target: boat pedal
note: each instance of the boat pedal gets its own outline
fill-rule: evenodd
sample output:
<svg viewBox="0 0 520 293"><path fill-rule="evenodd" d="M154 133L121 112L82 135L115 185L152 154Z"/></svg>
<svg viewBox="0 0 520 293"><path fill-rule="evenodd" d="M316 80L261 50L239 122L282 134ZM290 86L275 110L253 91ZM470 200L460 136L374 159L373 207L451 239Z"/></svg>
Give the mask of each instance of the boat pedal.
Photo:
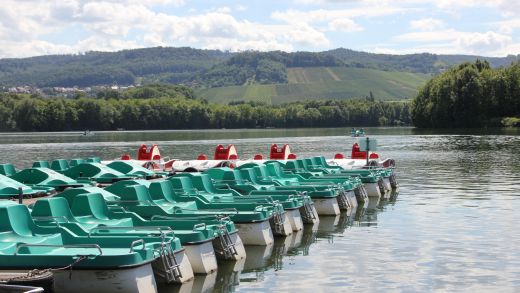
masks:
<svg viewBox="0 0 520 293"><path fill-rule="evenodd" d="M224 225L223 224L220 228L220 232L218 238L219 238L222 249L222 250L217 251L217 253L223 254L225 259L231 259L234 255L238 255L235 245L232 240L229 234L229 233Z"/></svg>
<svg viewBox="0 0 520 293"><path fill-rule="evenodd" d="M178 279L182 278L182 273L180 269L180 265L177 260L171 248L163 248L160 252L160 256L164 269L166 282L169 283L173 282Z"/></svg>
<svg viewBox="0 0 520 293"><path fill-rule="evenodd" d="M398 186L397 180L395 174L391 174L389 178L390 184L393 189L396 189Z"/></svg>
<svg viewBox="0 0 520 293"><path fill-rule="evenodd" d="M311 204L307 202L303 204L303 214L301 215L304 221L309 222L316 220L316 218L311 205Z"/></svg>
<svg viewBox="0 0 520 293"><path fill-rule="evenodd" d="M351 206L346 194L344 191L341 191L338 196L337 198L338 200L338 204L341 210L347 210L351 208Z"/></svg>
<svg viewBox="0 0 520 293"><path fill-rule="evenodd" d="M275 212L274 211L273 216L270 221L271 221L272 225L273 225L275 234L282 234L285 232L284 229L284 220L281 212Z"/></svg>

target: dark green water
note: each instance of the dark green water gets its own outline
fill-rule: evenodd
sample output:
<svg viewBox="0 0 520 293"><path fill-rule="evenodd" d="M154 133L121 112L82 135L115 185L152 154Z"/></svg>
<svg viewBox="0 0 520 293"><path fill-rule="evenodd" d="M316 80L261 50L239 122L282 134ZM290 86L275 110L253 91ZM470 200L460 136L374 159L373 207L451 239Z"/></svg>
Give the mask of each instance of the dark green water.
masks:
<svg viewBox="0 0 520 293"><path fill-rule="evenodd" d="M396 159L398 166L398 177L401 185L399 195L393 200L370 204L368 208L345 213L338 217L322 218L319 226L307 228L302 232L285 239L278 239L273 247L248 247L248 257L244 263L222 264L216 274L205 277L197 277L196 281L181 288L160 288L165 292L209 290L258 292L273 291L327 292L332 291L382 292L405 291L517 292L520 285L520 131L513 129L422 131L406 128L369 128L368 133L379 141L380 147L378 151L382 156ZM350 129L271 129L259 130L178 131L166 132L106 132L84 137L77 133L0 134L0 162L14 162L18 167L28 167L33 160L42 159L99 156L106 159L116 158L123 153L135 154L140 143L158 143L164 156L181 159L194 158L200 153L212 154L216 144L235 143L242 158L249 158L258 152L266 155L271 143L289 143L295 153L301 157L322 154L330 157L337 152L348 153L355 139L344 136Z"/></svg>

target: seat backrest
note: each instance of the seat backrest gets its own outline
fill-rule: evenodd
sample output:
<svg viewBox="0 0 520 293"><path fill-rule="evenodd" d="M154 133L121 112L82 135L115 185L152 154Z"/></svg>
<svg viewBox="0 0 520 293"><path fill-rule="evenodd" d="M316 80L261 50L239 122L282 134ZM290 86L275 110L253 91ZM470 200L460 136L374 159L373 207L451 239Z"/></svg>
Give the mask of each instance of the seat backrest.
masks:
<svg viewBox="0 0 520 293"><path fill-rule="evenodd" d="M130 203L128 204L135 205L147 205L147 202L153 201L149 193L147 186L141 185L129 185L122 188L114 189L114 191L108 188L106 189L112 192L116 195L120 197L124 201L139 201L141 202Z"/></svg>
<svg viewBox="0 0 520 293"><path fill-rule="evenodd" d="M31 215L35 217L46 217L50 216L55 217L64 217L70 222L74 222L75 220L69 206L68 202L65 198L61 197L54 197L50 198L42 198L37 200L34 205L32 209ZM57 218L56 220L60 222L64 222L64 219Z"/></svg>
<svg viewBox="0 0 520 293"><path fill-rule="evenodd" d="M248 180L254 184L258 184L257 177L256 179L256 174L255 174L253 169L251 168L243 168L245 169L240 169L241 175L244 179ZM238 169L237 171L239 171Z"/></svg>
<svg viewBox="0 0 520 293"><path fill-rule="evenodd" d="M264 165L261 165L253 167L253 169L258 179L259 178L265 178L269 177L269 175L267 171L267 167Z"/></svg>
<svg viewBox="0 0 520 293"><path fill-rule="evenodd" d="M175 177L171 177L168 179L171 183L173 188L177 190L183 190L183 192L188 193L194 193L195 188L193 184L192 178L187 176L173 176Z"/></svg>
<svg viewBox="0 0 520 293"><path fill-rule="evenodd" d="M204 191L211 193L216 193L217 191L215 186L211 178L208 174L199 174L191 178L194 180L200 180L200 182L202 185L204 189Z"/></svg>
<svg viewBox="0 0 520 293"><path fill-rule="evenodd" d="M101 163L101 158L97 157L92 157L90 158L89 159L88 157L87 162L94 163Z"/></svg>
<svg viewBox="0 0 520 293"><path fill-rule="evenodd" d="M220 144L216 147L214 155L214 160L234 160L238 159L238 154L236 149L234 145L233 144L229 144L227 148L226 148Z"/></svg>
<svg viewBox="0 0 520 293"><path fill-rule="evenodd" d="M296 160L290 160L292 161L287 161L285 165L284 169L287 169L292 171L293 170L301 169L300 166Z"/></svg>
<svg viewBox="0 0 520 293"><path fill-rule="evenodd" d="M172 184L169 180L162 180L160 181L156 181L152 182L149 186L149 192L152 199L157 200L165 200L169 202L176 203L174 188Z"/></svg>
<svg viewBox="0 0 520 293"><path fill-rule="evenodd" d="M280 178L284 177L283 176L283 171L281 167L281 164L277 162L272 162L265 164L266 169L269 175L270 176Z"/></svg>
<svg viewBox="0 0 520 293"><path fill-rule="evenodd" d="M34 168L39 167L50 168L50 165L48 161L43 160L39 160L34 162L33 161L32 167Z"/></svg>
<svg viewBox="0 0 520 293"><path fill-rule="evenodd" d="M71 159L70 162L69 167L73 167L86 162L84 161L86 160L79 158L75 158L77 159Z"/></svg>
<svg viewBox="0 0 520 293"><path fill-rule="evenodd" d="M24 236L33 236L33 232L36 226L34 222L29 213L28 208L24 205L14 203L5 201L9 203L0 203L0 232L12 232L19 235Z"/></svg>
<svg viewBox="0 0 520 293"><path fill-rule="evenodd" d="M152 144L148 151L147 146L143 144L144 145L141 145L138 151L137 158L137 160L143 160L147 161L154 160L160 160L161 158L160 152L158 146L154 144Z"/></svg>
<svg viewBox="0 0 520 293"><path fill-rule="evenodd" d="M56 159L58 160L53 160L51 163L51 169L56 170L54 171L62 172L68 169L69 167L69 166L68 162L64 159Z"/></svg>
<svg viewBox="0 0 520 293"><path fill-rule="evenodd" d="M8 163L6 164L0 164L0 173L1 175L10 176L14 175L16 172L16 170L13 164Z"/></svg>
<svg viewBox="0 0 520 293"><path fill-rule="evenodd" d="M73 214L76 216L91 216L95 218L105 220L109 219L109 214L108 207L104 198L100 193L91 193L89 194L81 194L77 195L74 201L71 209Z"/></svg>

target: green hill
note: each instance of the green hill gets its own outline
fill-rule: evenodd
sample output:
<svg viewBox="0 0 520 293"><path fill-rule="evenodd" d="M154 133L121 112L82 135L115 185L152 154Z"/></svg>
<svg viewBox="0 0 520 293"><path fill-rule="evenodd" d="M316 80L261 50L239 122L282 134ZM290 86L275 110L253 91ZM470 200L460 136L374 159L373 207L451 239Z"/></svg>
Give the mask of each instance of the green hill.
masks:
<svg viewBox="0 0 520 293"><path fill-rule="evenodd" d="M293 68L336 67L371 69L387 71L410 72L428 74L439 74L454 65L478 59L487 60L492 67L506 66L517 60L518 56L509 56L500 58L459 55L413 54L403 55L376 54L340 48L322 52L286 52L278 51L266 52L248 51L235 53L216 50L203 50L186 47L175 48L167 47L150 48L126 50L115 52L89 52L71 55L54 55L25 58L0 59L0 87L20 86L25 85L44 87L63 86L68 87L77 86L84 87L97 85L163 83L183 84L195 88L206 88L241 85L260 84L291 84L288 79Z"/></svg>
<svg viewBox="0 0 520 293"><path fill-rule="evenodd" d="M416 93L418 88L424 84L431 75L415 73L390 71L361 68L339 67L297 67L287 69L287 84L270 84L264 85L256 84L240 86L229 86L196 90L196 95L203 97L212 102L227 103L240 100L262 102L269 104L278 104L300 100L319 99L344 99L364 97L369 96L371 91L375 98L387 100L411 99Z"/></svg>

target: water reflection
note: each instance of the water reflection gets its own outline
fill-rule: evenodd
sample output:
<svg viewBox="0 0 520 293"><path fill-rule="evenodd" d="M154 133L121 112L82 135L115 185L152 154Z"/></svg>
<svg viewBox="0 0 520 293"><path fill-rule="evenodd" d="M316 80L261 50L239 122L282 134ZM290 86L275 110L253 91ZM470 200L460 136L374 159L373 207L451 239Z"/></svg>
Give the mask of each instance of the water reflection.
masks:
<svg viewBox="0 0 520 293"><path fill-rule="evenodd" d="M311 250L313 245L321 241L325 241L330 244L334 244L335 237L348 237L348 229L353 226L358 227L369 227L377 224L377 214L384 212L387 205L395 204L397 197L397 193L393 193L389 200L374 200L372 205L359 206L356 210L343 211L339 216L324 216L320 217L320 222L313 225L306 225L302 231L298 231L287 237L276 237L273 244L266 246L246 246L247 257L238 265L234 262L227 262L219 263L219 267L214 288L215 292L231 292L240 289L239 283L245 284L262 283L267 279L266 275L278 271L283 270L288 266L295 265L301 257L312 256Z"/></svg>

